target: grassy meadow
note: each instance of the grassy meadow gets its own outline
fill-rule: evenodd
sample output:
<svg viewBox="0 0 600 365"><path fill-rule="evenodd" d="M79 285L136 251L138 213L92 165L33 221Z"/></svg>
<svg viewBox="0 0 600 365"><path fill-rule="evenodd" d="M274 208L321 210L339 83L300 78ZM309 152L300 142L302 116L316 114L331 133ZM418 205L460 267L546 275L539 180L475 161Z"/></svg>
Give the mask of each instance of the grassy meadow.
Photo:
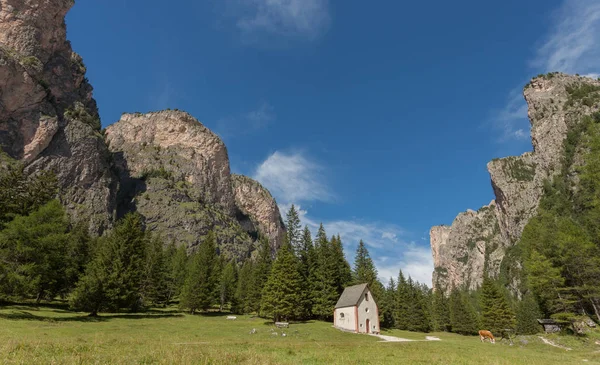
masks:
<svg viewBox="0 0 600 365"><path fill-rule="evenodd" d="M574 348L568 351L543 344L537 336L518 338L513 346L498 342L494 345L480 342L478 337L468 337L445 333L435 333L442 341L396 342L381 342L377 337L340 332L333 328L330 323L315 321L291 324L289 329L284 329L286 336L281 336L282 331L263 319L249 316L237 316L237 320L227 320L226 316L218 313L193 316L181 313L174 309L155 310L144 314L104 314L97 318L88 317L83 313L70 312L60 305L41 306L25 305L0 306L0 364L286 364L521 364L532 365L600 363L600 345L595 345L596 338L577 339L573 337L555 335L550 337L553 341ZM424 341L425 334L393 330L383 334ZM257 333L249 334L254 327Z"/></svg>

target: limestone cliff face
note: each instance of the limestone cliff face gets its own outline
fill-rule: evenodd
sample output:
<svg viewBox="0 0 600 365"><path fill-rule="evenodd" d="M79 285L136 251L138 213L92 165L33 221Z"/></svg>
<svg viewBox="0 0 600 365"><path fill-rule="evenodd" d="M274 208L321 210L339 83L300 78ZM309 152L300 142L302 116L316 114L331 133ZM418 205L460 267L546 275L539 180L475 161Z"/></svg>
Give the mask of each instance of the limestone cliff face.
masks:
<svg viewBox="0 0 600 365"><path fill-rule="evenodd" d="M483 207L477 211L469 210L458 215L451 226L436 226L431 229L430 236L435 269L433 276L434 287L444 290L465 284L471 290L482 284L483 274L485 270L498 271L504 248L497 217L498 211L497 206L493 200L489 205Z"/></svg>
<svg viewBox="0 0 600 365"><path fill-rule="evenodd" d="M210 229L216 231L221 251L237 258L249 255L259 231L270 238L275 248L280 244L283 228L277 206L269 193L249 178L231 176L227 150L221 139L187 113L172 111L143 114L124 114L119 122L102 131L96 103L92 97L92 88L85 77L86 67L66 39L65 15L74 4L74 0L0 0L0 140L1 158L7 155L24 163L27 173L34 174L44 169L51 169L57 175L60 187L60 198L73 218L89 223L92 233L101 234L112 225L115 218L131 211L141 212L149 229L159 232L166 240L186 245L192 250Z"/></svg>
<svg viewBox="0 0 600 365"><path fill-rule="evenodd" d="M54 170L58 178L63 202L75 218L90 221L90 230L99 233L110 226L111 216L115 203L116 180L110 169L109 155L100 132L100 124L92 90L85 77L86 70L80 57L73 52L66 38L65 15L73 4L72 0L22 1L12 0L0 0L0 148L11 157L23 161L29 174L44 169Z"/></svg>
<svg viewBox="0 0 600 365"><path fill-rule="evenodd" d="M282 245L285 234L285 230L278 206L268 190L263 187L260 183L246 176L233 174L232 178L236 204L241 210L245 214L251 217L261 232L263 232L269 239L273 248L276 249Z"/></svg>
<svg viewBox="0 0 600 365"><path fill-rule="evenodd" d="M216 232L220 249L229 256L240 258L249 255L259 231L272 239L272 243L276 248L282 231L281 218L273 198L257 183L246 177L231 177L226 147L219 137L187 113L179 111L163 111L146 114L124 114L118 122L106 128L105 135L110 150L113 154L121 185L119 193L119 215L129 211L137 211L143 215L149 228L179 244L183 244L192 249L201 242L210 229Z"/></svg>
<svg viewBox="0 0 600 365"><path fill-rule="evenodd" d="M510 157L494 160L487 164L495 199L488 208L493 206L494 217L480 222L485 222L479 227L472 226L479 215L472 212L462 213L456 218L451 227L433 227L430 233L435 270L433 286L446 291L465 284L472 289L481 282L485 268L490 275L497 277L505 250L518 242L525 226L536 213L538 205L543 193L544 180L550 179L561 171L564 153L563 142L570 128L574 128L584 115L588 115L598 108L597 101L591 98L586 99L582 86L592 89L600 86L600 82L594 79L555 73L534 78L524 89L524 96L528 106L528 114L531 124L531 135L533 150L517 157ZM472 246L472 238L487 232L499 232L489 239L498 247L490 253L489 258L484 256L482 261L482 252L479 245Z"/></svg>

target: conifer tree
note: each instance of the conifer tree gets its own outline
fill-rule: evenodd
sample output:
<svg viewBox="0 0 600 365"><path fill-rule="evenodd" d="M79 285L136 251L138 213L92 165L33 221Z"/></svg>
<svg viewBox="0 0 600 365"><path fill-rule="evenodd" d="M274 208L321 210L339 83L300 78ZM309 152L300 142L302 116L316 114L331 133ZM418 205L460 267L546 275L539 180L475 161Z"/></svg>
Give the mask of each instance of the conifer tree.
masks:
<svg viewBox="0 0 600 365"><path fill-rule="evenodd" d="M537 319L541 319L541 313L538 305L532 293L529 292L524 295L522 299L518 304L516 315L516 330L517 334L526 335L532 335L537 333L541 330Z"/></svg>
<svg viewBox="0 0 600 365"><path fill-rule="evenodd" d="M58 201L52 200L27 216L17 216L0 231L0 293L15 297L35 297L38 302L43 299L50 299L67 289L74 282L73 271L79 270L79 263L77 258L68 254L78 254L75 246L77 243L69 233L69 222L63 207Z"/></svg>
<svg viewBox="0 0 600 365"><path fill-rule="evenodd" d="M214 233L210 231L200 246L198 252L193 255L189 261L187 276L181 294L180 307L188 309L192 315L198 310L207 311L215 300L214 295L219 278L216 271L217 260L216 243Z"/></svg>
<svg viewBox="0 0 600 365"><path fill-rule="evenodd" d="M302 247L302 235L300 219L297 211L294 205L292 204L286 216L286 230L287 240L292 247L295 254L298 255L298 254Z"/></svg>
<svg viewBox="0 0 600 365"><path fill-rule="evenodd" d="M385 292L384 297L379 306L383 319L381 326L385 328L394 328L395 324L394 315L394 310L396 303L396 284L393 278L390 278L387 286Z"/></svg>
<svg viewBox="0 0 600 365"><path fill-rule="evenodd" d="M237 280L237 266L234 260L230 260L224 267L221 273L220 281L219 286L219 297L220 311L223 311L226 303L232 303L232 306L235 307L235 295Z"/></svg>
<svg viewBox="0 0 600 365"><path fill-rule="evenodd" d="M449 307L448 300L441 290L435 290L432 295L432 317L433 327L435 331L444 331L448 332L451 331L451 327Z"/></svg>
<svg viewBox="0 0 600 365"><path fill-rule="evenodd" d="M185 245L175 246L174 241L167 247L166 254L166 259L168 266L167 287L168 291L168 300L172 300L174 298L179 297L187 276L188 258L187 250Z"/></svg>
<svg viewBox="0 0 600 365"><path fill-rule="evenodd" d="M396 328L403 330L407 330L409 325L409 313L410 289L408 284L403 274L402 270L400 270L398 280L396 292L394 311L394 315L395 323Z"/></svg>
<svg viewBox="0 0 600 365"><path fill-rule="evenodd" d="M310 318L312 314L314 284L316 271L316 262L317 260L314 246L312 240L311 233L307 225L305 226L302 237L302 247L299 253L299 272L302 278L302 300L300 318Z"/></svg>
<svg viewBox="0 0 600 365"><path fill-rule="evenodd" d="M251 312L251 303L249 303L249 297L248 293L252 282L253 272L253 264L251 260L246 260L242 265L240 269L238 274L238 278L235 295L235 304L232 309L233 313L245 314Z"/></svg>
<svg viewBox="0 0 600 365"><path fill-rule="evenodd" d="M169 267L165 259L165 254L162 240L157 236L147 240L148 246L146 249L146 255L143 270L142 286L141 291L142 301L146 306L151 305L165 305L168 299L168 287L167 282Z"/></svg>
<svg viewBox="0 0 600 365"><path fill-rule="evenodd" d="M515 324L514 319L514 314L506 298L498 288L490 277L485 276L482 284L481 291L480 303L482 320L482 324L485 329L492 331L492 333L501 334L504 329L513 329Z"/></svg>
<svg viewBox="0 0 600 365"><path fill-rule="evenodd" d="M338 235L332 237L330 243L332 251L333 259L335 262L336 269L335 280L335 284L337 291L338 295L341 295L344 290L352 281L352 271L350 266L344 255L342 242L341 237Z"/></svg>
<svg viewBox="0 0 600 365"><path fill-rule="evenodd" d="M278 251L277 256L263 291L261 306L261 314L270 316L276 321L298 317L302 298L300 293L302 286L302 279L298 270L298 263L291 246L287 241Z"/></svg>
<svg viewBox="0 0 600 365"><path fill-rule="evenodd" d="M71 297L71 306L76 309L87 311L93 316L102 311L118 310L120 308L127 308L135 311L140 307L142 276L146 251L147 239L143 229L140 216L136 213L129 213L123 218L106 238L101 239L94 258L87 267L84 275L77 285Z"/></svg>
<svg viewBox="0 0 600 365"><path fill-rule="evenodd" d="M407 295L408 299L407 306L408 310L407 321L407 328L409 331L428 332L430 329L430 322L428 308L426 302L426 297L418 283L413 282L412 278L409 276L407 283L407 287L408 291Z"/></svg>
<svg viewBox="0 0 600 365"><path fill-rule="evenodd" d="M452 328L452 332L458 333L464 335L472 335L477 333L478 329L478 321L477 316L469 299L467 293L456 288L451 291L449 300L450 318Z"/></svg>
<svg viewBox="0 0 600 365"><path fill-rule="evenodd" d="M321 319L326 319L331 318L336 303L338 299L338 293L336 283L336 277L337 265L333 257L333 250L328 239L323 225L321 224L316 237L315 244L315 248L317 260L315 280L313 288L313 306L312 310L314 315Z"/></svg>
<svg viewBox="0 0 600 365"><path fill-rule="evenodd" d="M248 292L247 304L251 312L260 312L261 304L261 299L264 287L266 284L270 274L272 265L271 252L270 246L268 241L265 237L261 237L259 240L258 254L254 263L253 268L249 291Z"/></svg>

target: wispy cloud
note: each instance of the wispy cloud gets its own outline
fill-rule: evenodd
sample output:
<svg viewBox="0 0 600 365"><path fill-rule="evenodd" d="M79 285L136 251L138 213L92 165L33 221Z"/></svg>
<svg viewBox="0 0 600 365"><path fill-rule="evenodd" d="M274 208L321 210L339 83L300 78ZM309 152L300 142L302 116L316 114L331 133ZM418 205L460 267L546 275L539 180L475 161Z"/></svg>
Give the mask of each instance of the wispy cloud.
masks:
<svg viewBox="0 0 600 365"><path fill-rule="evenodd" d="M215 131L222 137L231 137L239 135L246 135L251 132L263 129L267 127L277 119L275 112L275 108L267 101L262 101L257 108L248 112L224 117L217 121Z"/></svg>
<svg viewBox="0 0 600 365"><path fill-rule="evenodd" d="M414 279L431 287L432 283L433 261L430 247L427 240L423 240L419 244L411 239L412 234L396 225L383 222L366 221L361 219L351 220L326 220L322 222L325 229L329 236L339 234L344 245L346 257L351 264L353 263L356 249L361 239L366 244L377 268L379 279L386 285L391 277L397 279L400 268L406 277L410 276ZM315 234L321 222L311 217L306 209L296 205L302 224L308 226L311 230ZM280 211L287 212L292 204L289 203L280 204Z"/></svg>
<svg viewBox="0 0 600 365"><path fill-rule="evenodd" d="M245 41L252 43L260 41L264 37L272 38L273 36L309 40L315 40L325 32L329 26L331 19L329 13L329 7L328 0L230 0L238 10L236 25L244 37Z"/></svg>
<svg viewBox="0 0 600 365"><path fill-rule="evenodd" d="M530 127L527 112L527 105L521 93L522 87L519 87L512 90L508 95L506 103L502 109L492 111L493 119L493 126L500 132L498 140L502 142L510 140L527 140L529 137L529 129Z"/></svg>
<svg viewBox="0 0 600 365"><path fill-rule="evenodd" d="M552 72L556 71L573 74L577 73L591 77L598 77L600 53L600 2L591 0L565 0L561 6L553 14L548 32L540 41L539 46L534 49L535 56L529 63L533 74ZM510 91L506 103L502 109L493 111L494 115L492 119L495 127L501 131L499 140L503 142L511 140L525 140L529 138L529 125L527 117L527 106L521 94L522 87L527 81L523 81L521 85Z"/></svg>
<svg viewBox="0 0 600 365"><path fill-rule="evenodd" d="M246 116L247 120L251 123L254 128L263 128L271 122L277 118L274 111L274 107L264 100L257 109L247 113Z"/></svg>
<svg viewBox="0 0 600 365"><path fill-rule="evenodd" d="M545 72L554 71L559 71L567 73L578 73L582 74L597 73L599 69L598 62L600 58L600 2L592 0L566 0L563 4L553 15L553 26L543 43L536 51L536 56L532 62L532 66Z"/></svg>
<svg viewBox="0 0 600 365"><path fill-rule="evenodd" d="M390 277L397 277L400 269L417 280L431 286L431 276L433 269L432 259L428 242L423 240L420 245L411 240L411 234L400 227L394 224L357 218L342 220L322 220L315 217L308 212L304 205L319 201L330 203L333 199L333 195L322 175L323 167L310 159L300 152L288 153L277 151L269 156L266 160L259 165L253 177L269 189L279 203L280 211L284 214L288 211L292 203L296 205L302 224L308 226L314 235L322 222L329 236L339 234L343 240L346 257L351 264L354 259L354 254L360 240L365 242L378 269L380 281L387 283Z"/></svg>
<svg viewBox="0 0 600 365"><path fill-rule="evenodd" d="M308 159L302 152L285 153L277 150L258 166L253 176L265 186L282 202L295 202L297 203L311 201L333 201L334 195L327 186L324 180L323 167L317 163Z"/></svg>

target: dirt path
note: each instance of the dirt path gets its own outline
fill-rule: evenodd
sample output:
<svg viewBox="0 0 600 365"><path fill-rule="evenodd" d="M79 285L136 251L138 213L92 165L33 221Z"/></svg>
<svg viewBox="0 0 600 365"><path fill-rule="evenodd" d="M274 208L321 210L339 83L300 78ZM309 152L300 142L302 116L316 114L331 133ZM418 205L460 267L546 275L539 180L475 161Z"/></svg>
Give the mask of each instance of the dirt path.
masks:
<svg viewBox="0 0 600 365"><path fill-rule="evenodd" d="M552 341L540 336L538 336L544 343L555 347L563 349L567 351L571 350L573 349L560 345L557 344Z"/></svg>
<svg viewBox="0 0 600 365"><path fill-rule="evenodd" d="M415 340L403 338L395 337L395 336L380 335L370 334L383 340L379 342L403 342L424 341L439 341L441 340L437 337L431 336L427 336L426 335L425 340Z"/></svg>

